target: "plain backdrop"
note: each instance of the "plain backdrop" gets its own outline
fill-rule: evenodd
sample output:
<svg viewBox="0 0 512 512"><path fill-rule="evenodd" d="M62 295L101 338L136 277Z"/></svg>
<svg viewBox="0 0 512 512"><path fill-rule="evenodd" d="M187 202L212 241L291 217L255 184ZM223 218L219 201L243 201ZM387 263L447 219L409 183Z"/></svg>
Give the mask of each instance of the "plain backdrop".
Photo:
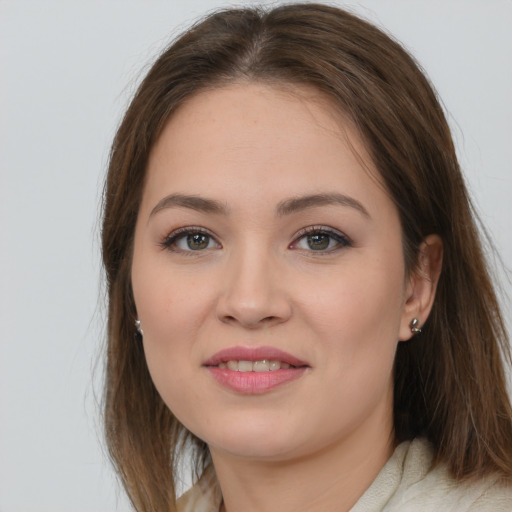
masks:
<svg viewBox="0 0 512 512"><path fill-rule="evenodd" d="M102 450L96 399L101 387L102 363L99 354L105 325L99 257L99 207L110 142L120 117L143 72L157 53L198 15L219 6L234 5L203 0L44 1L0 0L0 512L98 512L130 510ZM460 159L475 201L507 268L512 268L511 211L512 175L511 165L512 125L512 0L417 0L383 1L369 0L349 3L339 2L389 30L419 59L442 96L454 133ZM501 270L500 280L508 294L512 288ZM509 305L505 305L508 323L512 320Z"/></svg>

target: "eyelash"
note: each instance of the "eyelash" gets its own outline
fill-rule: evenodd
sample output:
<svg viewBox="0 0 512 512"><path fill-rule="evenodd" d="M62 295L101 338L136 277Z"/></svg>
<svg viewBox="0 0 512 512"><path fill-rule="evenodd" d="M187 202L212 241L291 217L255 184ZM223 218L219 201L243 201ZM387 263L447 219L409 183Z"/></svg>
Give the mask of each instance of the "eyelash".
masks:
<svg viewBox="0 0 512 512"><path fill-rule="evenodd" d="M164 238L164 239L159 245L164 249L189 256L196 256L203 251L199 250L196 251L192 250L182 250L175 247L176 242L180 239L188 235L197 234L201 234L205 235L209 237L215 241L215 237L207 230L200 227L191 226L177 229Z"/></svg>
<svg viewBox="0 0 512 512"><path fill-rule="evenodd" d="M336 241L338 245L326 250L316 250L310 249L305 251L309 253L312 253L317 256L327 255L347 247L351 247L353 244L352 240L347 236L340 232L324 226L308 226L297 233L293 242L288 246L290 247L297 245L299 241L308 236L319 235L325 235Z"/></svg>
<svg viewBox="0 0 512 512"><path fill-rule="evenodd" d="M312 253L319 256L333 253L346 247L351 247L353 244L350 238L340 232L324 226L308 226L297 233L293 242L287 247L292 248L296 245L304 238L308 236L321 235L325 235L337 242L336 246L325 250L304 249L304 252ZM177 229L164 238L159 244L164 249L177 253L183 254L187 256L197 256L204 250L184 250L176 248L176 242L187 235L198 234L203 234L209 237L220 246L213 235L207 230L200 227L191 226Z"/></svg>

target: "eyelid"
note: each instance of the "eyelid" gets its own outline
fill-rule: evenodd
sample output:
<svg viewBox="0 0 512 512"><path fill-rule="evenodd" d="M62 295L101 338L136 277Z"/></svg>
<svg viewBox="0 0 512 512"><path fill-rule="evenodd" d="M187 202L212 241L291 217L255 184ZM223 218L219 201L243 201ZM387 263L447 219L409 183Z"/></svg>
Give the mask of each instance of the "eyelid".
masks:
<svg viewBox="0 0 512 512"><path fill-rule="evenodd" d="M197 256L206 251L207 250L184 250L173 248L173 246L177 240L189 234L198 233L204 234L208 236L220 247L217 248L222 248L222 246L213 233L203 227L197 226L183 226L172 231L161 240L158 245L160 245L163 249L189 256Z"/></svg>
<svg viewBox="0 0 512 512"><path fill-rule="evenodd" d="M345 247L349 247L353 245L352 239L342 232L334 228L323 225L311 225L313 226L308 226L302 229L293 236L294 240L289 246L289 248L294 249L294 245L298 243L303 238L308 235L319 234L325 234L331 237L338 242L337 246L328 250L320 251L309 250L305 252L313 253L316 255L328 254Z"/></svg>
<svg viewBox="0 0 512 512"><path fill-rule="evenodd" d="M288 248L295 249L294 245L296 245L300 240L306 236L316 234L324 234L332 238L338 243L334 248L323 250L315 251L311 249L306 251L320 255L334 252L345 247L353 246L353 242L346 234L334 228L323 225L313 225L300 229L293 237L293 241L289 244ZM215 235L209 230L199 226L183 226L172 231L161 240L159 244L163 249L182 254L196 256L208 249L195 251L193 250L181 250L173 246L177 240L189 234L196 233L201 233L210 237L218 246L218 248L222 248L222 244L217 239Z"/></svg>

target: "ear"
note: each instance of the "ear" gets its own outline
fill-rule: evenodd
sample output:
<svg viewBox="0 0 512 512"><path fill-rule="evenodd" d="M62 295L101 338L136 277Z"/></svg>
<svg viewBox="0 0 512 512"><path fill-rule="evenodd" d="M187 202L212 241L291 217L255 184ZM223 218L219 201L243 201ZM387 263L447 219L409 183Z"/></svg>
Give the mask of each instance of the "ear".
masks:
<svg viewBox="0 0 512 512"><path fill-rule="evenodd" d="M405 299L400 327L399 336L399 341L408 341L414 334L411 329L411 323L414 318L418 318L418 327L421 328L425 323L430 313L433 304L438 283L442 268L443 248L443 244L441 238L437 235L433 234L426 237L420 246L416 268L413 269L406 283L405 292Z"/></svg>

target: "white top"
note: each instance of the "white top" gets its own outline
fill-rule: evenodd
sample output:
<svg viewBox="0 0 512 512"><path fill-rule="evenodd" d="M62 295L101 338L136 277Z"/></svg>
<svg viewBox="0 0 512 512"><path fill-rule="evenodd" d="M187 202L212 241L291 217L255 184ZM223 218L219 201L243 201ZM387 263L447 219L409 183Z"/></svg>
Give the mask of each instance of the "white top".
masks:
<svg viewBox="0 0 512 512"><path fill-rule="evenodd" d="M430 443L424 439L414 439L400 444L371 485L349 512L512 512L512 487L500 484L497 477L489 477L474 483L457 483L449 474L445 465L440 464L432 468L433 453ZM198 483L178 500L178 512L218 512L222 501L222 496L213 470L207 470Z"/></svg>

